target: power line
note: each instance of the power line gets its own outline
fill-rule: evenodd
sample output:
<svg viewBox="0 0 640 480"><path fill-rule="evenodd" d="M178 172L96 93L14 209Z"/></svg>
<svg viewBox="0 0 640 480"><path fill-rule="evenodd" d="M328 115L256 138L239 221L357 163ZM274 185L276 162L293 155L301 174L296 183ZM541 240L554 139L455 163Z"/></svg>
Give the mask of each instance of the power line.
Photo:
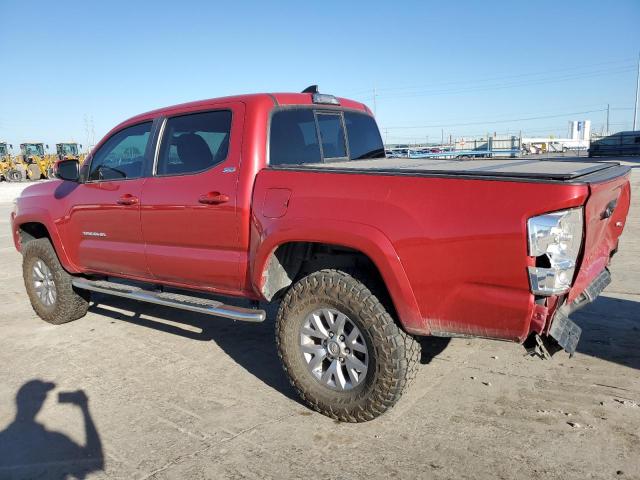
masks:
<svg viewBox="0 0 640 480"><path fill-rule="evenodd" d="M550 118L557 118L565 116L580 115L591 113L602 112L606 111L606 109L601 109L597 110L590 110L578 112L571 112L559 114L519 118L488 121L481 121L461 123L424 125L418 126L409 126L383 127L389 129L404 129L427 128L441 128L446 127L467 126L476 125L493 124L535 120Z"/></svg>
<svg viewBox="0 0 640 480"><path fill-rule="evenodd" d="M474 84L485 82L504 80L517 78L538 76L561 72L574 71L578 74L577 70L581 70L608 65L619 64L627 64L628 68L635 64L635 59L631 57L628 58L604 62L568 67L558 69L540 70L525 73L481 78L475 78L472 80ZM406 90L426 88L432 86L443 85L462 84L469 83L469 80L455 80L451 81L445 81L419 85L409 86L400 86L377 88L377 92L384 91L389 91ZM368 89L348 90L342 93L343 95L352 94L370 93L372 89Z"/></svg>
<svg viewBox="0 0 640 480"><path fill-rule="evenodd" d="M562 82L574 80L580 80L602 76L611 76L635 71L633 67L625 67L620 69L592 72L588 74L574 74L557 77L551 77L543 79L537 79L530 81L525 81L487 85L473 85L451 89L432 90L428 90L403 94L385 95L378 93L376 97L389 99L392 98L410 98L464 93L469 92L477 92L493 90L500 90L508 88Z"/></svg>

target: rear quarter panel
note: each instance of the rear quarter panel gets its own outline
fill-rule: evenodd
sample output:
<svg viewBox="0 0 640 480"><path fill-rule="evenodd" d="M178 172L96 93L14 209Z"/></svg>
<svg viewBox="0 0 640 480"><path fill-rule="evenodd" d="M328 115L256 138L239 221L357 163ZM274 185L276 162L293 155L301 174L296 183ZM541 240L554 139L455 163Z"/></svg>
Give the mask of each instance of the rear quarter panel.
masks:
<svg viewBox="0 0 640 480"><path fill-rule="evenodd" d="M630 198L631 194L629 178L630 173L607 182L597 183L589 185L589 195L584 208L585 233L580 268L567 299L568 304L573 302L588 285L597 277L610 262L611 252L616 249L619 238L623 231L630 206ZM612 213L608 215L604 213L608 208L612 208Z"/></svg>
<svg viewBox="0 0 640 480"><path fill-rule="evenodd" d="M403 324L410 332L425 334L460 334L522 341L528 333L534 300L529 290L527 267L532 263L527 254L526 220L533 215L580 205L585 201L588 191L585 186L435 177L421 177L265 169L258 174L253 195L253 221L255 233L255 257L254 285L259 285L261 266L270 252L280 243L302 240L326 242L358 248L370 257L381 271ZM260 207L268 189L290 189L291 193L285 213L277 218L267 218Z"/></svg>

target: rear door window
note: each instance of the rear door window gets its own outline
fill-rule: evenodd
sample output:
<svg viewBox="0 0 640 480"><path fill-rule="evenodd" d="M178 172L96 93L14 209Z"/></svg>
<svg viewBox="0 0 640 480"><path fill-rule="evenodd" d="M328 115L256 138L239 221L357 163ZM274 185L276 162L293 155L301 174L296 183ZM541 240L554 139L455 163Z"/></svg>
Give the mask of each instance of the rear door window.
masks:
<svg viewBox="0 0 640 480"><path fill-rule="evenodd" d="M169 118L166 122L156 170L156 175L182 175L200 172L208 169L224 161L227 157L229 145L232 115L228 110L213 111L197 113Z"/></svg>
<svg viewBox="0 0 640 480"><path fill-rule="evenodd" d="M292 110L284 110L275 112L272 117L270 131L270 165L296 165L321 162L321 155L314 112L310 109L296 109Z"/></svg>

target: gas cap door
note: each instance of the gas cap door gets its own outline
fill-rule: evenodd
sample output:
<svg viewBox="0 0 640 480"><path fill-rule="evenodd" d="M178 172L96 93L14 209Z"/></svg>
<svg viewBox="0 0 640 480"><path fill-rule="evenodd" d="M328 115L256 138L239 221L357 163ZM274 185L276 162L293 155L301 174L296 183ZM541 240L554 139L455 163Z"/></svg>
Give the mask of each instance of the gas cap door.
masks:
<svg viewBox="0 0 640 480"><path fill-rule="evenodd" d="M266 191L262 209L263 216L267 218L279 218L285 215L289 204L291 194L291 190L283 188L271 188Z"/></svg>

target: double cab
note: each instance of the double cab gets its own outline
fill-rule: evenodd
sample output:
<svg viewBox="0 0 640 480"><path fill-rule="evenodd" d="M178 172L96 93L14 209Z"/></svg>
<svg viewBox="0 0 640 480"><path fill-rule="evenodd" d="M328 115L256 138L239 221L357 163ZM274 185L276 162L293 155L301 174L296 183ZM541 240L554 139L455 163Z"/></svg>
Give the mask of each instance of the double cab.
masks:
<svg viewBox="0 0 640 480"><path fill-rule="evenodd" d="M546 357L558 350L575 351L581 329L568 318L572 311L592 301L610 281L608 266L623 231L630 202L629 168L613 163L507 159L455 160L388 158L372 112L362 103L321 93L311 87L302 93L253 94L206 100L159 109L128 119L109 132L81 164L77 159L59 161L55 169L58 179L29 186L17 200L11 216L13 239L22 256L26 290L36 314L50 323L61 324L86 315L92 291L243 321L265 321L264 305L276 301L275 336L284 370L304 401L321 413L343 421L367 421L392 408L415 373L420 354L419 336L484 337L521 343L532 352ZM224 299L243 297L245 303Z"/></svg>

